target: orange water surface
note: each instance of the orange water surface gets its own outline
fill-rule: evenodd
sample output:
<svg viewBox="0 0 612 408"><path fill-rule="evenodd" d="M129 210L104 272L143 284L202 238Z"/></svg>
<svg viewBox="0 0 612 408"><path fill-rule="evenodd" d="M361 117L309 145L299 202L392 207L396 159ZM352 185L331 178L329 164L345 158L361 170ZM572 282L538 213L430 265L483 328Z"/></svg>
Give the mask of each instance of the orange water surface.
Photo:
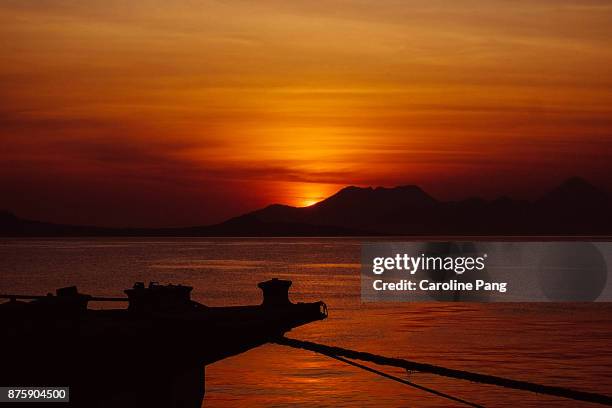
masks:
<svg viewBox="0 0 612 408"><path fill-rule="evenodd" d="M46 293L59 287L76 284L83 293L117 296L135 281L154 281L190 284L194 287L193 298L210 306L256 304L262 301L256 284L273 276L293 280L291 298L296 301L324 300L329 308L329 319L294 329L287 336L433 364L612 395L612 304L597 303L587 304L361 303L359 268L361 239L319 238L282 239L104 238L100 239L22 240L0 240L0 293ZM310 352L276 345L266 345L207 367L205 407L265 406L338 407L449 407L457 404ZM482 405L499 407L582 406L576 402L524 392L381 367L386 372Z"/></svg>

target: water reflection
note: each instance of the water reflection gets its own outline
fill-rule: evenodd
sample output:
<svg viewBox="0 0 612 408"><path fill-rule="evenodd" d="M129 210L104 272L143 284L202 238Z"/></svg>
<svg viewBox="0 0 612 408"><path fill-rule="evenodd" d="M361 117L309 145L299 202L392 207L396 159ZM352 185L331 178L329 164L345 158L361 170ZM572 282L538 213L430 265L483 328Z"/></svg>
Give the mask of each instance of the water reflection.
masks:
<svg viewBox="0 0 612 408"><path fill-rule="evenodd" d="M435 364L608 394L612 388L612 307L608 304L556 304L396 303L362 304L360 300L359 269L360 241L349 239L240 239L185 239L0 240L1 273L0 292L44 293L58 287L77 284L82 292L115 297L135 281L183 282L194 285L194 299L210 305L258 304L261 299L256 283L272 277L293 279L292 295L295 300L307 301L324 300L331 310L328 320L294 330L289 336L313 341ZM267 345L208 367L205 407L265 406L342 407L394 407L399 406L446 407L446 401L309 352ZM488 406L507 407L522 406L575 406L573 402L415 373L409 380ZM393 375L406 377L402 370L386 370Z"/></svg>

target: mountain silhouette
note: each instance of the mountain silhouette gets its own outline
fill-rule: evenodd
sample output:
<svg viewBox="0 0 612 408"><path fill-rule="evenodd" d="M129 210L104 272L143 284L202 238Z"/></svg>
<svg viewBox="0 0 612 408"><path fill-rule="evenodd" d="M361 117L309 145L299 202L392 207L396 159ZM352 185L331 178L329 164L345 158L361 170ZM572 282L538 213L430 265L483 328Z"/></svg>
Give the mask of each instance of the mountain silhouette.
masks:
<svg viewBox="0 0 612 408"><path fill-rule="evenodd" d="M553 207L562 206L566 208L572 208L576 209L587 208L598 208L603 205L609 204L609 196L603 191L598 189L580 177L573 177L568 179L545 195L537 201L539 205Z"/></svg>
<svg viewBox="0 0 612 408"><path fill-rule="evenodd" d="M436 200L416 186L403 186L392 188L362 188L351 186L343 189L326 199L309 207L298 208L289 206L273 205L249 214L264 222L278 222L334 226L354 230L377 232L384 232L393 225L397 217L407 212L426 211L438 204Z"/></svg>
<svg viewBox="0 0 612 408"><path fill-rule="evenodd" d="M0 236L229 236L346 236L369 235L584 235L600 236L612 234L611 199L606 192L595 187L582 178L572 177L534 201L517 200L507 197L490 200L474 197L456 201L441 201L434 198L417 186L409 185L391 188L377 187L346 187L322 201L308 207L298 207L276 204L233 218L216 225L181 228L110 228L64 225L24 220L6 211L0 211Z"/></svg>

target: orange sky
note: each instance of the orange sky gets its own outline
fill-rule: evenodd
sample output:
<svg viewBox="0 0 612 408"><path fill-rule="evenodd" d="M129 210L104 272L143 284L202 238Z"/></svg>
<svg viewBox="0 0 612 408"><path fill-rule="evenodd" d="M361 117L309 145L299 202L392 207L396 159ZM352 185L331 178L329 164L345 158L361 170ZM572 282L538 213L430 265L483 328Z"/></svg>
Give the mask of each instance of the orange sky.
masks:
<svg viewBox="0 0 612 408"><path fill-rule="evenodd" d="M529 195L546 189L568 176L579 175L610 189L609 163L612 158L612 2L590 0L480 1L190 1L114 1L6 0L0 3L0 141L0 206L26 217L65 222L111 225L184 225L213 222L274 202L305 206L347 185L419 184L439 198L502 194Z"/></svg>

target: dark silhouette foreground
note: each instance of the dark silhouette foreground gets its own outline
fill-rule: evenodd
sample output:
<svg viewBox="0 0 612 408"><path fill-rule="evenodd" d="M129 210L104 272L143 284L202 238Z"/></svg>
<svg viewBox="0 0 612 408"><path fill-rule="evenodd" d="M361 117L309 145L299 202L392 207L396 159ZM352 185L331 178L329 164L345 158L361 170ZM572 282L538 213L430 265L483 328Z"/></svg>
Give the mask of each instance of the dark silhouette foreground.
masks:
<svg viewBox="0 0 612 408"><path fill-rule="evenodd" d="M289 281L274 279L258 284L265 294L262 306L208 307L190 299L191 287L179 285L136 284L126 291L129 301L128 309L96 310L86 308L89 300L116 302L117 298L98 298L78 293L76 287L59 289L55 296L2 296L10 300L0 305L0 324L2 328L0 384L15 386L70 386L70 407L200 407L204 397L204 366L264 344L297 326L327 318L327 309L323 302L293 304L288 297ZM32 298L28 303L19 299Z"/></svg>

